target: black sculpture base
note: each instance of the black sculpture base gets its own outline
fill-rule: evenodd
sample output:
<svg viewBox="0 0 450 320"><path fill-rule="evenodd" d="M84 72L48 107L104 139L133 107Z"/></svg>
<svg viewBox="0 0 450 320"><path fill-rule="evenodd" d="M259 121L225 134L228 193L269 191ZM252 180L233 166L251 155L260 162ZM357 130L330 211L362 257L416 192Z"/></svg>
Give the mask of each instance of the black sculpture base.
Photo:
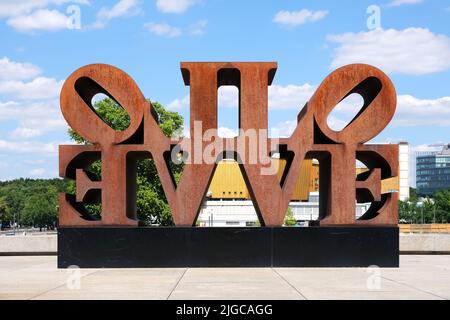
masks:
<svg viewBox="0 0 450 320"><path fill-rule="evenodd" d="M397 227L260 227L205 228L197 227L153 227L123 228L107 227L95 228L89 227L83 228L58 228L58 268L64 268L74 265L84 268L188 267L366 267L372 265L383 267L399 267L399 231Z"/></svg>

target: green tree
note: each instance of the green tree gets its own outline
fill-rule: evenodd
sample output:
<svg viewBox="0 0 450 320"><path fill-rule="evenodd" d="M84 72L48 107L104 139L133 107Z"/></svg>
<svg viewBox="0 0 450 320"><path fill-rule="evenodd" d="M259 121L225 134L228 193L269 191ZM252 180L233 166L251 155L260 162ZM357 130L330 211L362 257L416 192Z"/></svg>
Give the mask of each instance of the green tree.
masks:
<svg viewBox="0 0 450 320"><path fill-rule="evenodd" d="M289 207L288 207L284 221L284 225L289 226L294 226L297 222L294 216L292 209Z"/></svg>
<svg viewBox="0 0 450 320"><path fill-rule="evenodd" d="M0 224L5 224L9 223L12 219L11 218L10 209L5 197L0 197Z"/></svg>
<svg viewBox="0 0 450 320"><path fill-rule="evenodd" d="M435 203L433 199L427 198L422 201L421 214L421 219L423 219L423 222L426 223L433 223L434 214L435 210Z"/></svg>
<svg viewBox="0 0 450 320"><path fill-rule="evenodd" d="M49 189L46 194L36 195L31 195L26 202L23 210L23 214L22 218L25 224L32 226L37 226L41 229L46 226L54 226L56 222L57 218L57 189Z"/></svg>
<svg viewBox="0 0 450 320"><path fill-rule="evenodd" d="M24 212L26 204L30 202L31 197L46 199L50 197L55 209L57 205L58 192L65 192L67 185L67 181L62 179L24 179L22 178L9 181L0 182L0 198L2 198L9 210L9 218L4 222L12 221L14 216L17 223L25 226L30 224L31 226L30 219L24 220Z"/></svg>
<svg viewBox="0 0 450 320"><path fill-rule="evenodd" d="M436 206L435 210L436 210L435 214L437 223L446 223L450 222L450 190L446 189L448 190L440 190L434 193L433 197Z"/></svg>
<svg viewBox="0 0 450 320"><path fill-rule="evenodd" d="M416 218L417 206L417 202L413 201L399 201L398 206L398 215L399 221L405 221L408 223L414 223Z"/></svg>
<svg viewBox="0 0 450 320"><path fill-rule="evenodd" d="M424 198L421 202L415 201L399 201L398 211L399 213L399 219L400 221L404 220L408 223L426 223L426 224L435 222L447 221L445 220L440 220L443 216L438 214L440 212L446 215L447 209L439 210L438 205L435 199L431 198Z"/></svg>
<svg viewBox="0 0 450 320"><path fill-rule="evenodd" d="M138 218L145 223L157 223L163 225L173 225L172 217L156 168L152 159L138 161L137 170L137 210ZM107 98L94 103L94 108L97 113L109 126L118 131L122 131L129 127L130 119L126 111L122 108L112 99ZM159 102L152 102L155 117L159 126L164 134L169 137L181 137L183 129L183 117L176 112L166 110ZM177 184L182 171L182 164L175 164L171 162L169 166ZM68 132L71 139L81 144L89 144L90 142L86 140L70 128ZM101 177L101 165L100 161L96 161L89 167L89 171ZM86 205L86 209L94 215L99 215L101 209L99 204ZM75 189L73 181L68 188L73 192Z"/></svg>

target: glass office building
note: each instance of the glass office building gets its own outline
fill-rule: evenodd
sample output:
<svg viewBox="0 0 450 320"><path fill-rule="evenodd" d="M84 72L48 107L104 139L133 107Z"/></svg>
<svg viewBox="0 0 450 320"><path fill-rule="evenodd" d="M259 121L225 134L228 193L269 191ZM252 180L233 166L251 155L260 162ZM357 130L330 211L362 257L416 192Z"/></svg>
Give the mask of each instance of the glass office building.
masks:
<svg viewBox="0 0 450 320"><path fill-rule="evenodd" d="M417 156L416 165L416 184L418 195L431 196L436 191L442 189L450 189L450 144L446 144L441 152L431 153Z"/></svg>

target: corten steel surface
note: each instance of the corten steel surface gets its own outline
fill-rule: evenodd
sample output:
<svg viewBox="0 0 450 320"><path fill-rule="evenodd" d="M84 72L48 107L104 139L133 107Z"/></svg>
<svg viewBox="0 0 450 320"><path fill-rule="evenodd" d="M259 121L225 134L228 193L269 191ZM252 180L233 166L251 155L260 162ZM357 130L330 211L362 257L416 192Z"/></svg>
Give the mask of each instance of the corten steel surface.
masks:
<svg viewBox="0 0 450 320"><path fill-rule="evenodd" d="M213 139L222 143L222 147L216 148L215 158L220 159L225 151L229 151L238 159L249 159L250 139L245 139L245 154L240 154L237 146L238 138L222 138L217 135L217 88L222 85L236 85L239 89L239 129L268 129L268 87L272 82L277 66L276 62L232 62L182 62L181 67L184 83L190 86L190 137L177 141L167 138L159 128L151 105L144 97L135 82L124 72L112 66L101 64L88 65L77 70L66 81L61 92L61 109L69 125L93 145L60 145L60 176L75 179L77 184L76 195L60 194L60 226L138 225L136 214L136 161L143 158L153 158L176 226L194 226L217 162L207 163L195 160L197 150L204 150L211 143L195 136L194 125L200 120L202 134L208 129L213 129ZM279 139L277 150L268 150L271 140L266 133L255 147L269 157L269 151L277 151L289 161L281 184L276 174L265 175L260 171L269 164L243 162L240 166L262 225L281 226L299 175L302 159L317 158L320 164L320 219L320 225L369 225L376 226L397 225L397 192L381 194L381 180L398 176L398 146L364 144L383 130L393 117L396 106L396 93L390 79L377 68L361 63L342 67L328 75L297 117L297 127L289 138ZM96 93L104 93L116 100L129 113L131 124L124 132L117 132L100 119L93 109L91 101ZM361 94L365 104L351 122L341 131L334 131L327 124L327 116L339 102L352 93ZM180 182L176 186L168 168L167 156L176 144L188 152L191 162L185 164ZM102 205L101 220L96 220L86 214L82 203L100 200ZM85 169L96 159L101 159L102 172L100 181L92 181ZM359 220L355 218L355 200L359 202L373 202L370 208ZM355 160L363 162L370 170L355 177Z"/></svg>

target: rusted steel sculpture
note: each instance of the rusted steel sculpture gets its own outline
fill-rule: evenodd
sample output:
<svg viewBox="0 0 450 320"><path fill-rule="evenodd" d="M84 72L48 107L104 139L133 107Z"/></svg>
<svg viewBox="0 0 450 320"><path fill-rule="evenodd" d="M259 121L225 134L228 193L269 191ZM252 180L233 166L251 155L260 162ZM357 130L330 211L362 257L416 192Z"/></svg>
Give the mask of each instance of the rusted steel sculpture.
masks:
<svg viewBox="0 0 450 320"><path fill-rule="evenodd" d="M205 150L211 142L215 143L215 159L220 159L226 151L240 159L250 159L249 150L256 145L245 137L222 138L217 135L217 88L222 85L235 85L240 89L239 126L244 132L249 129L257 130L260 134L256 147L258 152L269 158L271 152L277 152L288 161L283 179L279 181L276 174L261 174L269 163L242 161L241 168L262 224L266 226L281 226L304 158L317 158L320 163L320 215L319 222L321 226L350 225L397 226L397 193L380 194L381 180L398 176L398 145L384 145L364 144L383 130L393 117L396 105L396 94L393 85L387 76L377 68L362 64L347 65L329 74L297 117L297 128L289 138L278 139L275 150L266 130L268 123L268 87L272 81L278 65L274 62L182 62L181 69L184 81L190 88L190 137L175 141L165 137L159 128L151 105L144 97L135 82L124 72L112 66L100 64L90 65L78 69L66 81L61 92L61 107L63 115L72 128L92 144L88 145L60 145L60 176L76 180L76 195L60 194L60 226L137 226L136 205L136 160L144 158L153 158L176 226L194 226L217 162L206 162L196 158L199 150ZM130 117L130 126L123 132L115 131L100 119L93 109L91 100L98 92L110 96L126 110ZM339 132L332 130L327 124L327 116L339 102L352 93L358 93L364 98L364 105L351 122ZM180 182L176 185L167 164L170 153L176 147L187 152L189 160L184 166ZM102 203L101 220L94 220L83 211L83 203L98 200ZM85 170L93 161L99 159L102 167L101 180L92 180ZM355 218L355 201L372 203L370 209L359 219ZM355 160L363 162L370 170L355 177ZM212 133L207 141L201 137L208 131ZM194 129L200 122L200 139ZM244 143L243 153L237 146Z"/></svg>

